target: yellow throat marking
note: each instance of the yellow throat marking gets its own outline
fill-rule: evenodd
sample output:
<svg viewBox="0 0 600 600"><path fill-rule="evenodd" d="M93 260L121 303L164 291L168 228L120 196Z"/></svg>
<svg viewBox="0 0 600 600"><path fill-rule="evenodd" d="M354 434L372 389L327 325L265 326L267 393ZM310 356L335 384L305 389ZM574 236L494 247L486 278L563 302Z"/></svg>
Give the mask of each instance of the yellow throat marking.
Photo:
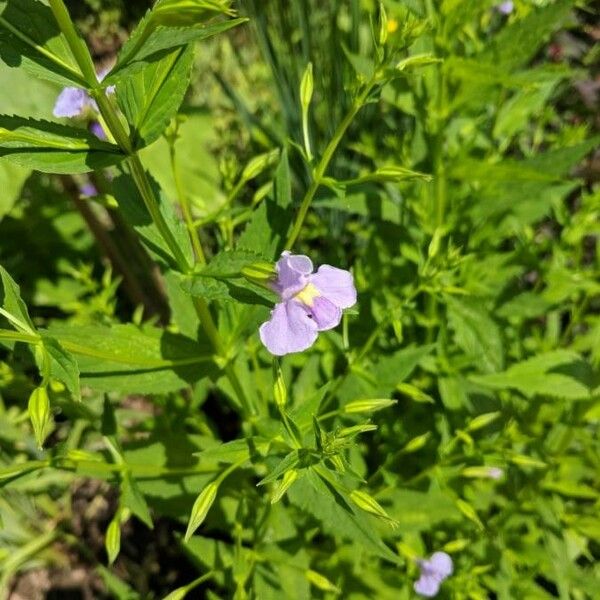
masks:
<svg viewBox="0 0 600 600"><path fill-rule="evenodd" d="M296 294L295 298L307 306L312 307L315 299L321 296L321 294L317 288L311 283L308 283L300 292Z"/></svg>

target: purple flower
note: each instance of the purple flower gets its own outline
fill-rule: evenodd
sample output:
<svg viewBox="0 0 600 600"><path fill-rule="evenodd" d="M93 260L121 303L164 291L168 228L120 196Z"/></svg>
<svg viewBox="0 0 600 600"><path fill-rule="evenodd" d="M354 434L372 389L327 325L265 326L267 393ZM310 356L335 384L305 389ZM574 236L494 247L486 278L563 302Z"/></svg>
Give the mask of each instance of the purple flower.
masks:
<svg viewBox="0 0 600 600"><path fill-rule="evenodd" d="M417 560L418 564L421 570L420 578L414 583L414 590L419 594L426 597L432 597L437 595L441 584L453 571L453 563L451 558L446 552L436 552L427 560Z"/></svg>
<svg viewBox="0 0 600 600"><path fill-rule="evenodd" d="M83 197L85 197L89 198L94 197L98 195L98 191L94 184L90 182L87 182L80 187L80 192Z"/></svg>
<svg viewBox="0 0 600 600"><path fill-rule="evenodd" d="M305 255L293 255L286 250L276 264L277 278L272 287L282 299L273 309L270 320L261 325L259 332L261 341L272 354L278 356L306 350L317 340L318 332L335 328L340 322L343 309L352 307L356 303L357 293L351 272L323 264L314 274L312 261Z"/></svg>
<svg viewBox="0 0 600 600"><path fill-rule="evenodd" d="M60 118L73 118L81 115L85 112L86 108L90 108L98 113L98 108L96 102L85 90L74 87L65 87L58 96L53 112L54 116ZM110 69L102 69L97 76L99 82L103 81ZM115 85L106 87L106 94L113 94L115 91Z"/></svg>
<svg viewBox="0 0 600 600"><path fill-rule="evenodd" d="M508 15L512 13L514 9L514 3L512 0L508 0L503 2L496 6L496 9L501 13L505 15Z"/></svg>
<svg viewBox="0 0 600 600"><path fill-rule="evenodd" d="M104 141L108 139L105 132L101 124L97 121L94 121L90 124L89 129L95 136Z"/></svg>
<svg viewBox="0 0 600 600"><path fill-rule="evenodd" d="M85 90L73 87L65 87L58 97L55 105L53 113L55 117L61 117L72 118L81 115L87 107L95 105L94 102Z"/></svg>

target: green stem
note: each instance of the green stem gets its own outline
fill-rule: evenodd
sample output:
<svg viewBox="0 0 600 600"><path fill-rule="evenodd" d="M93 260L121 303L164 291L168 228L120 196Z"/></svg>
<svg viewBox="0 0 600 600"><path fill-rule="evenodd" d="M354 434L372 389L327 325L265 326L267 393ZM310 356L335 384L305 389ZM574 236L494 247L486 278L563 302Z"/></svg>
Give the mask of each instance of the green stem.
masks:
<svg viewBox="0 0 600 600"><path fill-rule="evenodd" d="M49 0L50 7L59 26L66 39L71 51L87 82L90 87L97 87L98 81L94 65L90 54L77 32L64 3L63 0Z"/></svg>
<svg viewBox="0 0 600 600"><path fill-rule="evenodd" d="M364 89L358 97L353 103L350 109L336 130L333 137L328 144L314 172L312 181L302 201L295 221L284 248L289 250L293 247L300 233L305 219L307 215L314 197L323 180L326 171L346 131L352 122L354 118L363 106L374 85L374 78L366 85Z"/></svg>
<svg viewBox="0 0 600 600"><path fill-rule="evenodd" d="M31 344L36 344L40 342L40 338L38 335L21 332L0 329L0 340L5 340L28 343Z"/></svg>

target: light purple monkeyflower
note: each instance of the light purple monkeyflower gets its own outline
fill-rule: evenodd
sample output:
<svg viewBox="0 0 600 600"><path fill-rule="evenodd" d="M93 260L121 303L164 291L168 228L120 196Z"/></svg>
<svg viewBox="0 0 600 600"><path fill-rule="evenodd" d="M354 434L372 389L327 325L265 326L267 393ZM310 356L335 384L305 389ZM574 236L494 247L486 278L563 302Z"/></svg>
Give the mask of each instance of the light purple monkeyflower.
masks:
<svg viewBox="0 0 600 600"><path fill-rule="evenodd" d="M54 116L58 118L72 118L83 115L88 108L98 113L98 107L94 99L90 96L86 90L75 87L65 87L58 96L53 112ZM103 69L97 75L99 83L105 78L110 69ZM112 94L115 90L115 86L108 86L105 90L107 94Z"/></svg>
<svg viewBox="0 0 600 600"><path fill-rule="evenodd" d="M505 15L508 15L512 13L514 9L514 2L511 0L507 0L497 5L496 8L499 12Z"/></svg>
<svg viewBox="0 0 600 600"><path fill-rule="evenodd" d="M84 184L80 186L80 192L83 197L90 198L94 197L98 195L98 191L94 184L88 181Z"/></svg>
<svg viewBox="0 0 600 600"><path fill-rule="evenodd" d="M87 107L94 109L96 105L94 101L85 90L74 87L65 87L59 95L55 104L53 112L54 116L60 118L73 118L82 115Z"/></svg>
<svg viewBox="0 0 600 600"><path fill-rule="evenodd" d="M357 295L352 274L348 271L324 264L313 274L313 262L305 255L294 255L287 251L282 254L276 265L277 278L272 286L282 300L274 306L269 320L261 325L259 332L261 341L272 355L280 356L308 349L316 340L319 332L334 328L340 323L343 309L350 308L356 303Z"/></svg>
<svg viewBox="0 0 600 600"><path fill-rule="evenodd" d="M443 581L453 573L453 562L450 556L444 552L434 552L429 559L422 559L417 561L421 571L420 577L414 584L414 590L419 594L425 597L434 597L439 591L440 586Z"/></svg>

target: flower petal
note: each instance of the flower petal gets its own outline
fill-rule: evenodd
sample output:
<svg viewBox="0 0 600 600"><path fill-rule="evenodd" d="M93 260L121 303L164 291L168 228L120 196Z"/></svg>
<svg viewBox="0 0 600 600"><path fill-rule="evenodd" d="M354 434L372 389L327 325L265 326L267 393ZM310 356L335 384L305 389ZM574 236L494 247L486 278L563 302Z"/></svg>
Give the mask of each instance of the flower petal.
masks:
<svg viewBox="0 0 600 600"><path fill-rule="evenodd" d="M338 326L341 320L342 314L342 310L328 299L321 296L314 298L311 306L307 309L316 323L319 331L329 330Z"/></svg>
<svg viewBox="0 0 600 600"><path fill-rule="evenodd" d="M317 272L310 277L310 282L314 284L324 297L337 306L342 309L351 307L356 303L357 297L357 293L352 274L348 271L327 265L322 265Z"/></svg>
<svg viewBox="0 0 600 600"><path fill-rule="evenodd" d="M451 558L446 552L434 552L427 562L429 571L440 579L444 579L453 573L453 563Z"/></svg>
<svg viewBox="0 0 600 600"><path fill-rule="evenodd" d="M313 263L307 256L301 255L293 255L287 251L282 253L281 257L277 263L276 268L278 275L275 287L283 300L287 300L303 289L308 282L308 276L313 272Z"/></svg>
<svg viewBox="0 0 600 600"><path fill-rule="evenodd" d="M260 338L265 347L274 355L281 356L290 353L303 351L312 346L318 335L316 322L310 318L304 306L295 300L276 304L271 314L270 320L260 326L259 332Z"/></svg>
<svg viewBox="0 0 600 600"><path fill-rule="evenodd" d="M419 594L426 597L434 597L439 592L440 582L436 579L434 577L423 574L414 584L414 590Z"/></svg>
<svg viewBox="0 0 600 600"><path fill-rule="evenodd" d="M53 112L55 117L62 117L71 118L81 115L90 98L85 90L73 87L67 87L62 90L57 99Z"/></svg>

